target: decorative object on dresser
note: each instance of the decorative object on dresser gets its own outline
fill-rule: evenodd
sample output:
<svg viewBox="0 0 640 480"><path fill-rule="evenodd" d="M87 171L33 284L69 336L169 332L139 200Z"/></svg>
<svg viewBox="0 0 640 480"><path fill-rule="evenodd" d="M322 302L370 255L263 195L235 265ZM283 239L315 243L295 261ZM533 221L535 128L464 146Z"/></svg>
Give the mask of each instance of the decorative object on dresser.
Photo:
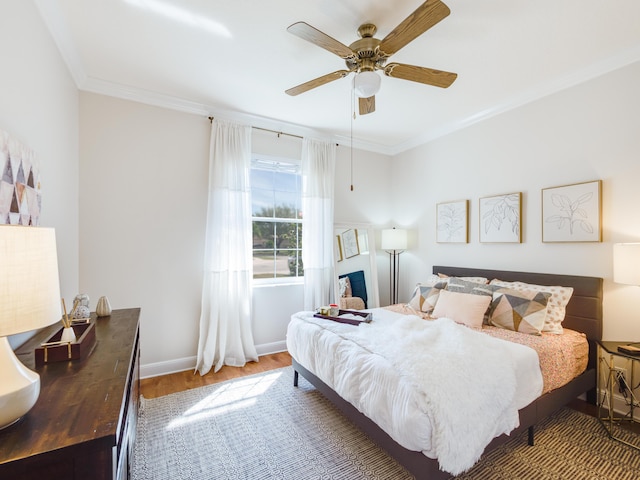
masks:
<svg viewBox="0 0 640 480"><path fill-rule="evenodd" d="M86 294L78 294L74 299L74 306L70 315L71 315L72 319L79 320L86 319L90 317L90 297Z"/></svg>
<svg viewBox="0 0 640 480"><path fill-rule="evenodd" d="M42 384L40 400L23 420L0 432L0 478L14 478L24 480L48 478L67 479L122 480L129 478L130 465L135 438L139 398L139 308L114 310L109 318L97 318L93 315L90 323L95 325L96 345L86 358L74 361L55 362L35 368L40 374ZM39 332L16 351L17 356L28 366L34 367L34 349L51 335L58 325L54 325Z"/></svg>
<svg viewBox="0 0 640 480"><path fill-rule="evenodd" d="M542 189L542 242L602 242L602 180L563 186Z"/></svg>
<svg viewBox="0 0 640 480"><path fill-rule="evenodd" d="M391 229L386 229L382 231L381 242L381 246L390 256L390 303L394 304L398 303L399 278L399 255L407 249L407 231L403 229L396 229L395 227Z"/></svg>
<svg viewBox="0 0 640 480"><path fill-rule="evenodd" d="M16 226L1 226L0 231L0 409L0 429L7 427L18 420L34 406L40 393L40 376L20 362L14 353L6 336L34 330L56 323L61 319L60 294L55 233L53 229L47 228Z"/></svg>
<svg viewBox="0 0 640 480"><path fill-rule="evenodd" d="M49 338L35 349L35 362L36 366L40 366L44 364L54 362L76 360L84 358L91 352L95 344L95 322L86 321L78 324L74 324L70 327L74 334L74 339L65 339L62 335L67 328L57 331Z"/></svg>
<svg viewBox="0 0 640 480"><path fill-rule="evenodd" d="M110 315L112 310L111 307L110 303L107 297L103 296L99 298L96 308L96 312L97 316L101 317L104 316L108 316Z"/></svg>

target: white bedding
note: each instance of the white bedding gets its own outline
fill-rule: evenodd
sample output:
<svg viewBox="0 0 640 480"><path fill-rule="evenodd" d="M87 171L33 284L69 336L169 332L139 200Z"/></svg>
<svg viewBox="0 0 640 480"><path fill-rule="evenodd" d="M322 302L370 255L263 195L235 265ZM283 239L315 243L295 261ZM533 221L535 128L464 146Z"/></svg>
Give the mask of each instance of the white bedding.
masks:
<svg viewBox="0 0 640 480"><path fill-rule="evenodd" d="M455 475L464 472L476 462L491 439L518 427L518 411L540 395L543 385L537 353L531 348L491 337L445 319L426 321L417 317L403 315L384 309L373 309L372 323L355 326L312 317L314 312L301 312L292 316L287 335L287 349L296 360L377 424L402 446L438 459L441 469Z"/></svg>

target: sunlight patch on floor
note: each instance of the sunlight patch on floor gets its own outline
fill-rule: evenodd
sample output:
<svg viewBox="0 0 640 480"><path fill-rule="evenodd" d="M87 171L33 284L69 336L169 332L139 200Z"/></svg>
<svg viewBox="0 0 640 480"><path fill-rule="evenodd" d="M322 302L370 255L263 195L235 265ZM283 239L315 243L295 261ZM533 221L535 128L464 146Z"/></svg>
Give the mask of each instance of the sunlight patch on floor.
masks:
<svg viewBox="0 0 640 480"><path fill-rule="evenodd" d="M282 371L252 378L241 379L221 384L209 395L184 412L181 416L171 421L167 426L168 430L176 428L208 418L253 406L261 395L265 393L282 374Z"/></svg>

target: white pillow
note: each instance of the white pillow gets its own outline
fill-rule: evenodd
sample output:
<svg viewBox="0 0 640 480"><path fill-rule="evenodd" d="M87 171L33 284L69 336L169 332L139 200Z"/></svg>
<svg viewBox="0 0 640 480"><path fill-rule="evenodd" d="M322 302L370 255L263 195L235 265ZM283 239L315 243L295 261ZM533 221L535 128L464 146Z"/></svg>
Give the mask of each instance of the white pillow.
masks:
<svg viewBox="0 0 640 480"><path fill-rule="evenodd" d="M474 328L482 328L484 316L489 306L492 297L485 295L480 295L452 292L445 290L441 290L435 307L432 316L437 318L444 317L449 318L458 323Z"/></svg>
<svg viewBox="0 0 640 480"><path fill-rule="evenodd" d="M339 297L344 297L346 296L347 284L349 279L348 277L338 278L339 292Z"/></svg>
<svg viewBox="0 0 640 480"><path fill-rule="evenodd" d="M544 325L541 331L556 334L562 334L563 330L561 324L564 319L567 305L573 292L573 287L553 286L548 286L532 284L528 284L523 282L510 282L493 279L490 284L509 288L515 290L531 290L550 293L551 295L548 300Z"/></svg>

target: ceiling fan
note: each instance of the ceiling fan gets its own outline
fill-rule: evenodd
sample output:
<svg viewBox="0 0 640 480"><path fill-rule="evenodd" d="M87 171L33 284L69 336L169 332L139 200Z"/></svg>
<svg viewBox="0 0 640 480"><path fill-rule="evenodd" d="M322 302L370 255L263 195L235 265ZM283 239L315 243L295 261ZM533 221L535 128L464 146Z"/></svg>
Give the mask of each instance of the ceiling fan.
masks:
<svg viewBox="0 0 640 480"><path fill-rule="evenodd" d="M360 39L347 46L304 22L297 22L288 27L287 31L337 55L345 61L347 69L335 71L286 90L287 94L294 96L341 78L355 71L354 88L359 99L359 114L364 115L375 111L375 95L379 89L381 80L375 70L381 70L388 76L445 88L449 87L457 79L457 74L423 67L397 63L386 63L389 57L442 20L450 14L450 9L439 0L427 0L402 22L382 40L373 37L378 29L375 25L368 23L361 25L358 30Z"/></svg>

